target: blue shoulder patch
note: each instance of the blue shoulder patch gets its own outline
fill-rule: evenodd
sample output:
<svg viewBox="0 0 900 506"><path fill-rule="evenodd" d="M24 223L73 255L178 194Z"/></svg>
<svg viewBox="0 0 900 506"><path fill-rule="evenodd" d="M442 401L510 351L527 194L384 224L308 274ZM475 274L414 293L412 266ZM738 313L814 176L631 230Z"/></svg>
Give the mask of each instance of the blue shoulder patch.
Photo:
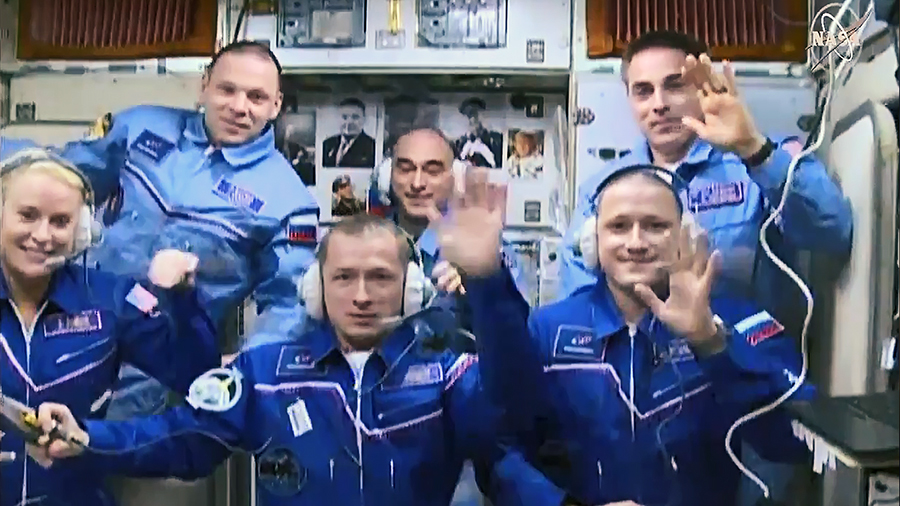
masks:
<svg viewBox="0 0 900 506"><path fill-rule="evenodd" d="M318 240L318 218L314 215L304 215L294 216L288 219L286 234L289 242L296 244L316 244Z"/></svg>
<svg viewBox="0 0 900 506"><path fill-rule="evenodd" d="M734 330L743 335L751 346L755 346L768 339L781 333L784 329L783 325L772 317L767 311L761 311L744 319L734 325Z"/></svg>

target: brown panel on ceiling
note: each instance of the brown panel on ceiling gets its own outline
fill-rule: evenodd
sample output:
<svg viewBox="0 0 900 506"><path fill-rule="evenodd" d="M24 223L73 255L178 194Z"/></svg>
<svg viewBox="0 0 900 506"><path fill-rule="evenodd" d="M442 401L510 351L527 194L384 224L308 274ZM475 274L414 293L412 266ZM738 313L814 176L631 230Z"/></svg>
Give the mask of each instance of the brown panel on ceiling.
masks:
<svg viewBox="0 0 900 506"><path fill-rule="evenodd" d="M808 1L790 0L587 0L586 25L589 58L619 57L629 42L643 33L654 30L673 30L687 33L709 44L712 58L719 59L765 61L805 61L808 32Z"/></svg>
<svg viewBox="0 0 900 506"><path fill-rule="evenodd" d="M218 8L216 0L22 0L19 5L17 57L22 60L45 59L106 60L190 56L211 56L215 47Z"/></svg>

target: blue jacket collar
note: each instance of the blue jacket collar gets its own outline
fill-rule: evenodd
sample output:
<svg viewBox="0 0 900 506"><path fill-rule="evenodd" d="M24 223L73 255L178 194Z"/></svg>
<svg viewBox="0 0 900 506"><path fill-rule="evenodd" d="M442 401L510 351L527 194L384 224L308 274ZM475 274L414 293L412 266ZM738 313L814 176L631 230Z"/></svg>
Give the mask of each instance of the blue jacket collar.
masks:
<svg viewBox="0 0 900 506"><path fill-rule="evenodd" d="M440 246L437 232L435 226L429 225L422 234L416 241L416 246L422 254L426 254L433 258L437 255ZM396 224L397 222L397 213L395 208L392 206L388 214L387 218L391 220Z"/></svg>
<svg viewBox="0 0 900 506"><path fill-rule="evenodd" d="M693 142L687 154L680 164L677 170L678 174L683 178L687 180L695 174L697 170L710 160L717 151L711 144L700 138L696 138ZM653 163L652 156L649 145L646 139L642 139L633 149L632 151L623 161L629 164L649 164Z"/></svg>
<svg viewBox="0 0 900 506"><path fill-rule="evenodd" d="M73 314L86 309L85 302L89 296L81 279L84 273L80 267L67 263L52 275L46 300L66 313ZM9 300L11 296L2 268L0 268L0 300Z"/></svg>
<svg viewBox="0 0 900 506"><path fill-rule="evenodd" d="M328 322L322 322L317 324L311 333L308 345L315 364L326 362L334 357L342 355L340 343L332 325ZM414 326L410 324L410 320L405 320L395 330L385 337L380 346L376 347L375 354L381 357L385 364L389 366L399 360L410 345L416 334Z"/></svg>
<svg viewBox="0 0 900 506"><path fill-rule="evenodd" d="M225 146L220 149L225 160L235 168L243 168L251 165L270 155L275 150L274 135L274 129L271 125L267 125L259 136L252 140L241 145ZM184 131L185 138L194 143L205 146L211 145L205 127L203 114L196 112L189 116Z"/></svg>
<svg viewBox="0 0 900 506"><path fill-rule="evenodd" d="M608 286L605 274L601 274L597 283L590 294L592 302L591 308L592 325L598 339L605 340L620 333L629 327L623 317ZM647 336L651 335L651 327L655 318L649 310L638 325L638 329Z"/></svg>

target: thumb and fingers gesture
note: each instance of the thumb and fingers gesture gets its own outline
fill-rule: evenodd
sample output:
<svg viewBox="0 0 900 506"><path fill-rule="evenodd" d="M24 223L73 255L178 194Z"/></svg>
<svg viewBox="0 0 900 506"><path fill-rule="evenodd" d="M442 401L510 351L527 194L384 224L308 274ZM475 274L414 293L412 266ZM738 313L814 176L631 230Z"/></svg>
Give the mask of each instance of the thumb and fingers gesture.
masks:
<svg viewBox="0 0 900 506"><path fill-rule="evenodd" d="M649 286L638 284L633 290L656 317L678 334L688 336L702 331L711 317L709 303L709 299L720 261L720 254L714 251L710 256L708 238L704 233L694 238L688 225L679 230L677 255L669 268L668 286L668 296L664 302Z"/></svg>

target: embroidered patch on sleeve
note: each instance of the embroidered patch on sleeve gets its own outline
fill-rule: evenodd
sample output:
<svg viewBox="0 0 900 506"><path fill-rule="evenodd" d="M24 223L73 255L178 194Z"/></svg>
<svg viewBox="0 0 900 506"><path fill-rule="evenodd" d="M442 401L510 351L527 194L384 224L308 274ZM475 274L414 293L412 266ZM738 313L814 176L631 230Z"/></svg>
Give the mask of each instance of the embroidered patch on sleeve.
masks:
<svg viewBox="0 0 900 506"><path fill-rule="evenodd" d="M734 329L745 337L750 345L755 346L768 339L781 333L784 329L783 325L772 317L767 311L761 311L753 315L742 320L735 325Z"/></svg>

